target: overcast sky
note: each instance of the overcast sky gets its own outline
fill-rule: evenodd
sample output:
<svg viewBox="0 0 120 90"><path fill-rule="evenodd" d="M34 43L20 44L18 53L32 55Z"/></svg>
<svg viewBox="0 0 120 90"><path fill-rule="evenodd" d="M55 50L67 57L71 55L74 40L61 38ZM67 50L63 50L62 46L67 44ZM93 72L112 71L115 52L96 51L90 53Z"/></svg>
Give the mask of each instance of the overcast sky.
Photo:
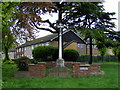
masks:
<svg viewBox="0 0 120 90"><path fill-rule="evenodd" d="M108 12L114 12L117 14L113 16L116 18L117 18L117 20L112 21L115 22L116 26L116 29L113 29L117 31L118 30L118 3L120 0L103 0L106 2L103 3L105 11ZM59 15L55 14L52 16L44 15L43 18L43 20L45 16L45 19L49 19L51 22L55 22L53 21L58 19L57 15L58 16ZM49 31L40 31L40 33L36 34L39 36L37 37L42 37L52 33L48 32Z"/></svg>

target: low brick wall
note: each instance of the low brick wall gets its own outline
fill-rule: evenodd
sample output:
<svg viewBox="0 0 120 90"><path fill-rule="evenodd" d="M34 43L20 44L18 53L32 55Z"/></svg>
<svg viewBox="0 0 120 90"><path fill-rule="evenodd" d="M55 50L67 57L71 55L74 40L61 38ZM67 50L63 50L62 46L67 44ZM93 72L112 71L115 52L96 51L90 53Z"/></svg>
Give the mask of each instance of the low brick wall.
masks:
<svg viewBox="0 0 120 90"><path fill-rule="evenodd" d="M100 72L100 65L94 65L84 64L78 63L74 63L73 66L73 77L77 77L88 76L101 75L104 73L102 72Z"/></svg>
<svg viewBox="0 0 120 90"><path fill-rule="evenodd" d="M45 77L46 75L46 63L45 62L41 63L43 62L36 64L31 64L27 65L29 66L28 70L31 77Z"/></svg>
<svg viewBox="0 0 120 90"><path fill-rule="evenodd" d="M80 77L89 76L104 75L104 72L101 72L100 69L100 65L96 65L92 64L93 65L77 62L65 62L65 65L68 69L70 66L72 73L73 71L72 76L75 77ZM15 77L46 77L46 67L49 67L54 69L54 68L56 68L55 65L56 67L56 62L41 62L37 64L29 64L28 67L28 71L20 71L19 73L19 71L15 73ZM55 71L58 73L61 74L59 71ZM58 69L55 69L56 70Z"/></svg>
<svg viewBox="0 0 120 90"><path fill-rule="evenodd" d="M46 62L46 67L55 67L56 66L56 62Z"/></svg>

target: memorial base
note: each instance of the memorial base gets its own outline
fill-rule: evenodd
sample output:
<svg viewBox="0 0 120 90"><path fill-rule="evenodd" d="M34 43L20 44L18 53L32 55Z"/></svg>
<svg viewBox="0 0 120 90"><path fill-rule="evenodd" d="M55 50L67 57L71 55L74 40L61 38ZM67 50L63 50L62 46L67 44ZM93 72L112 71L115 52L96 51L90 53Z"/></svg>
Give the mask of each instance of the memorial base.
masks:
<svg viewBox="0 0 120 90"><path fill-rule="evenodd" d="M64 59L57 59L56 64L58 65L56 66L63 67L64 67Z"/></svg>

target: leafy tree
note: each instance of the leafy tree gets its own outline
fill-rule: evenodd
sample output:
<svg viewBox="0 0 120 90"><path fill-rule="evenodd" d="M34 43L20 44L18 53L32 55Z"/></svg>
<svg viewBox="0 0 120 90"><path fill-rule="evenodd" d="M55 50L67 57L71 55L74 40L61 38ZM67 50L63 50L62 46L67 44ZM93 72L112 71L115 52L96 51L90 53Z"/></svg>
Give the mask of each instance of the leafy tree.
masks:
<svg viewBox="0 0 120 90"><path fill-rule="evenodd" d="M16 39L29 41L28 40L34 39L35 34L34 32L33 34L34 30L33 28L36 26L37 28L36 22L38 25L42 21L40 15L40 14L48 12L50 12L52 8L55 8L53 4L50 2L44 2L46 3L42 2L39 3L35 2L36 3L30 2L30 3L28 2L24 3L8 2L4 2L0 3L1 5L2 3L2 47L3 51L5 54L5 60L9 60L8 52L9 52L13 45L13 43L15 40ZM17 38L14 38L15 37Z"/></svg>
<svg viewBox="0 0 120 90"><path fill-rule="evenodd" d="M112 50L114 54L114 55L118 57L118 61L120 61L120 46L115 46L117 47L113 47Z"/></svg>
<svg viewBox="0 0 120 90"><path fill-rule="evenodd" d="M52 9L57 9L52 2L23 2L25 3L21 3L15 7L20 10L20 14L19 12L14 19L15 23L16 22L12 28L14 29L13 33L16 34L14 35L19 37L17 38L21 41L29 41L37 37L35 36L37 35L34 35L40 31L40 30L44 30L49 31L53 33L57 32L48 28L46 28L40 27L44 24L42 23L49 23L50 27L53 28L54 28L52 24L49 20L44 20L46 21L42 20L42 19L40 15L45 14L50 14L52 11Z"/></svg>
<svg viewBox="0 0 120 90"><path fill-rule="evenodd" d="M4 61L9 60L9 56L8 53L11 49L13 46L13 44L15 40L15 38L11 30L10 31L10 26L13 25L14 21L13 23L12 18L16 15L14 13L18 11L14 9L14 5L15 6L19 3L15 3L3 2L2 5L2 50L5 54L5 56Z"/></svg>
<svg viewBox="0 0 120 90"><path fill-rule="evenodd" d="M100 51L100 54L102 58L102 62L103 62L103 58L106 53L107 49L105 45L103 44L105 43L97 42L97 46L99 51Z"/></svg>
<svg viewBox="0 0 120 90"><path fill-rule="evenodd" d="M117 55L118 47L114 47L113 46L112 51L116 57Z"/></svg>
<svg viewBox="0 0 120 90"><path fill-rule="evenodd" d="M118 55L117 53L118 58L118 62L120 62L120 45L118 48Z"/></svg>
<svg viewBox="0 0 120 90"><path fill-rule="evenodd" d="M92 39L93 39L95 35L94 33L94 29L96 29L96 30L104 32L112 30L113 27L115 27L115 24L110 20L115 19L110 17L111 15L112 17L115 13L104 12L104 8L103 7L102 2L80 2L82 3L78 2L71 2L69 3L64 3L63 6L63 13L65 13L62 21L66 26L66 28L70 28L72 29L76 28L76 30L81 32L82 34L81 28L85 28L87 32L86 34L85 32L86 39L89 38L90 42L90 59L89 63L92 64Z"/></svg>

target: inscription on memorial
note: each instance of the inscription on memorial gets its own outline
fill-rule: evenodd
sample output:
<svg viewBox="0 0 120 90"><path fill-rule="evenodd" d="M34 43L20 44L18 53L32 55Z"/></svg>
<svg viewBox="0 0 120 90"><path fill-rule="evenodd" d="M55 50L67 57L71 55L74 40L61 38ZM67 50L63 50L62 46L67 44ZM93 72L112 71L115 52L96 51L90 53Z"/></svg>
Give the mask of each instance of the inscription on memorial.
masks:
<svg viewBox="0 0 120 90"><path fill-rule="evenodd" d="M80 70L88 70L88 67L80 66Z"/></svg>

